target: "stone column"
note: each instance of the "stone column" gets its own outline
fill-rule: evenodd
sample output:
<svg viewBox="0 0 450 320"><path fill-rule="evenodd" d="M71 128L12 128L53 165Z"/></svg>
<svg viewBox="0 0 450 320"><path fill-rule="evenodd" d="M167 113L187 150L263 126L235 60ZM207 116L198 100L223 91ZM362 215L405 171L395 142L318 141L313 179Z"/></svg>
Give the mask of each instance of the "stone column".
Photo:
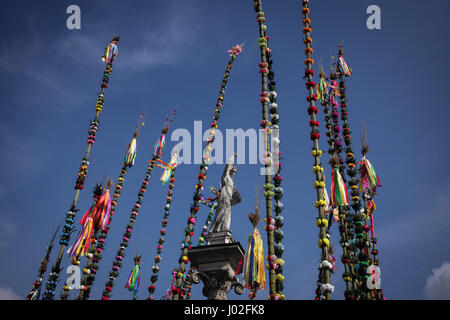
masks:
<svg viewBox="0 0 450 320"><path fill-rule="evenodd" d="M244 251L239 242L234 242L230 230L211 234L206 237L207 246L192 247L188 254L191 265L197 269L192 275L192 282L196 284L203 282L204 286L202 292L205 297L209 300L227 300L227 295L233 287L237 294L243 294L244 290L244 286L237 278L237 274L242 273L242 266L244 255ZM239 272L235 271L239 268Z"/></svg>

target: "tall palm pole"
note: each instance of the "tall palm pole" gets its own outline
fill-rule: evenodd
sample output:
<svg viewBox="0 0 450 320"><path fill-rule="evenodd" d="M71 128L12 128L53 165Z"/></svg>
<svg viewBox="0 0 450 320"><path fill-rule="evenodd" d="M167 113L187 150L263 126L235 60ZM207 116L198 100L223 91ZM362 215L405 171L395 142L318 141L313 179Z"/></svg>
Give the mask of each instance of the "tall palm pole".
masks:
<svg viewBox="0 0 450 320"><path fill-rule="evenodd" d="M78 299L87 300L90 296L91 288L94 283L101 259L104 247L110 228L115 209L116 208L128 169L134 166L137 153L137 137L138 139L140 129L144 126L144 113L142 113L139 118L138 123L134 131L133 137L131 141L127 146L122 168L121 168L119 176L116 183L112 201L111 202L111 212L107 226L96 235L94 244L90 249L88 255L87 253L88 260L82 271L84 276L81 283L82 287L79 294Z"/></svg>
<svg viewBox="0 0 450 320"><path fill-rule="evenodd" d="M77 238L74 243L69 249L67 253L72 256L71 263L74 267L70 276L71 277L75 274L76 270L80 264L80 257L85 255L88 247L91 248L91 244L95 241L97 231L95 227L99 221L94 218L97 212L101 212L100 203L99 203L102 196L104 196L106 191L102 184L97 184L93 192L93 203L85 215L90 216L87 218L83 217L80 222L82 226ZM66 283L63 288L60 298L62 300L67 300L71 292L74 288L70 285ZM80 287L75 289L82 289L80 280Z"/></svg>
<svg viewBox="0 0 450 320"><path fill-rule="evenodd" d="M327 130L328 143L329 147L328 153L332 157L336 155L340 159L340 150L343 148L338 148L340 143L338 130L340 129L336 123L333 126L332 121L337 121L338 117L336 114L337 105L336 98L336 85L334 85L335 75L333 71L329 74L331 83L326 82L326 76L321 67L320 69L320 80L317 86L317 98L323 107L323 109L325 120L325 126ZM329 230L334 219L340 223L339 228L341 239L340 244L343 250L342 260L341 260L344 265L344 272L342 276L346 284L346 290L344 294L347 300L351 300L354 298L353 291L353 275L354 273L351 253L349 249L351 239L353 239L353 234L348 222L348 217L346 216L347 208L341 206L337 208L328 207L329 218L328 227ZM331 103L333 106L333 114L329 109Z"/></svg>
<svg viewBox="0 0 450 320"><path fill-rule="evenodd" d="M375 202L373 198L377 193L377 188L382 186L381 184L377 174L376 174L372 164L366 157L366 156L369 151L369 147L367 143L367 133L365 125L363 128L362 141L362 160L357 164L361 165L359 169L360 175L359 187L364 199L364 211L367 227L370 231L370 237L372 260L371 258L372 264L369 281L372 289L373 297L378 300L385 300L382 291L379 271L380 272L378 256L379 252L376 248L377 240L374 229L374 219L373 215L375 210ZM370 220L370 226L367 221Z"/></svg>
<svg viewBox="0 0 450 320"><path fill-rule="evenodd" d="M262 106L262 119L261 126L264 132L265 178L264 193L266 200L266 225L265 229L267 233L268 250L269 286L269 300L283 300L285 297L283 293L283 288L284 276L282 275L284 262L282 255L284 251L284 247L282 241L284 235L281 229L284 220L281 214L283 207L281 200L283 195L283 190L281 186L282 178L280 174L281 168L279 147L280 143L279 136L279 128L278 124L280 120L277 102L276 84L274 80L273 63L271 50L267 44L270 39L267 35L266 17L262 9L262 5L261 0L256 0L254 3L254 8L257 13L257 20L259 28L259 33L260 63L261 83L262 89L260 102ZM271 152L270 137L271 132L274 152ZM274 219L273 212L273 203L275 202L276 215ZM272 177L272 163L275 170L273 179ZM270 183L272 178L274 184ZM268 106L270 102L270 111Z"/></svg>
<svg viewBox="0 0 450 320"><path fill-rule="evenodd" d="M173 300L178 300L183 299L184 279L186 271L186 266L189 262L187 255L191 247L192 239L194 235L194 226L196 222L196 218L201 200L201 193L203 189L203 184L207 176L208 165L210 161L210 156L212 149L212 145L215 139L215 129L217 129L221 110L229 75L234 61L237 56L242 50L242 45L236 45L229 50L230 57L223 79L214 111L213 119L209 133L209 138L203 152L202 163L200 166L200 172L197 178L193 199L193 204L190 209L190 214L185 232L185 236L182 244L180 257L178 261L179 265L177 271L175 285L172 289L172 296Z"/></svg>
<svg viewBox="0 0 450 320"><path fill-rule="evenodd" d="M168 119L167 118L160 137L155 145L155 149L152 158L149 162L146 173L138 193L138 198L134 205L127 225L125 229L119 249L112 265L112 269L109 274L109 280L105 283L105 287L102 294L102 300L109 300L114 284L122 265L122 261L125 255L126 248L128 247L128 243L131 237L133 228L140 209L142 205L144 196L148 186L151 175L157 160L161 158L165 144L165 137L169 131ZM174 116L175 110L173 114Z"/></svg>
<svg viewBox="0 0 450 320"><path fill-rule="evenodd" d="M213 187L211 187L211 190L215 196L205 199L202 195L200 202L210 208L207 218L203 227L201 235L199 237L198 246L202 246L206 245L206 241L205 236L207 235L209 227L215 213L219 191ZM191 277L196 268L190 266L186 277L185 278L185 284L184 288L186 292L183 292L184 298L186 300L190 300L191 292L192 288Z"/></svg>
<svg viewBox="0 0 450 320"><path fill-rule="evenodd" d="M356 239L356 245L359 249L357 259L355 265L357 268L358 279L357 288L355 288L355 298L361 300L372 299L372 294L368 291L366 282L368 278L367 269L371 263L370 252L370 245L367 225L365 222L365 218L361 212L361 204L357 176L357 170L353 151L352 147L351 132L348 121L348 114L346 94L345 77L351 75L351 71L346 64L344 58L344 52L341 44L339 46L338 59L339 59L336 70L339 78L339 87L340 97L341 117L343 124L343 136L346 147L345 151L346 155L347 173L350 179L348 185L350 189L352 202L351 206L354 210L353 221L355 227Z"/></svg>
<svg viewBox="0 0 450 320"><path fill-rule="evenodd" d="M206 220L204 226L203 226L201 235L199 237L198 246L203 246L207 243L206 242L205 236L207 235L210 224L214 216L216 207L217 205L217 200L219 195L219 191L215 188L211 186L211 191L214 195L214 197L204 198L202 195L201 203L209 207L210 209Z"/></svg>
<svg viewBox="0 0 450 320"><path fill-rule="evenodd" d="M314 183L317 199L314 206L318 209L318 216L316 224L319 228L319 238L318 245L321 250L321 257L320 266L322 274L321 281L319 285L319 299L331 300L331 294L334 290L334 286L330 282L332 265L327 263L329 258L330 240L327 234L327 220L325 214L325 209L328 204L325 199L325 180L323 176L323 168L321 164L321 160L322 152L319 148L319 141L320 137L319 128L320 124L316 117L318 110L315 106L315 102L317 97L314 93L314 89L316 85L313 80L314 71L312 69L314 62L312 58L313 48L312 50L311 25L309 0L303 0L302 13L304 17L303 22L304 27L302 31L305 37L303 40L305 47L305 52L306 58L304 62L305 66L306 88L308 92L307 100L309 103L308 113L310 116L310 125L312 129L310 137L313 142L312 155L314 160L313 171L316 179Z"/></svg>
<svg viewBox="0 0 450 320"><path fill-rule="evenodd" d="M70 235L73 229L74 218L78 209L76 209L79 195L84 186L89 164L89 158L92 146L94 145L99 124L99 117L103 109L104 101L105 101L104 94L109 82L113 64L117 56L118 50L117 45L120 39L119 37L114 37L111 43L107 46L102 60L107 63L103 78L101 85L101 92L98 94L97 101L95 108L96 113L94 119L90 124L88 140L87 139L88 146L80 166L75 187L76 191L70 208L66 215L65 223L60 238L60 249L55 263L51 270L50 276L46 286L46 290L43 297L47 300L52 300L54 297L54 293L59 279L61 268L61 263L65 248L69 243L70 239Z"/></svg>
<svg viewBox="0 0 450 320"><path fill-rule="evenodd" d="M33 284L33 286L26 298L26 300L39 300L39 299L43 277L47 269L48 263L50 259L51 252L53 248L54 242L54 240L57 234L60 227L61 226L59 226L54 233L51 239L48 244L44 258L41 263L39 268L38 271L39 272L37 277Z"/></svg>
<svg viewBox="0 0 450 320"><path fill-rule="evenodd" d="M157 250L157 254L154 260L155 264L152 266L152 270L153 274L151 277L151 284L148 288L149 294L149 300L154 300L153 295L156 289L155 283L158 281L159 264L162 258L161 258L163 247L165 240L165 236L167 232L166 227L167 227L170 208L173 196L173 191L175 184L175 173L178 165L177 160L177 153L174 153L171 160L169 164L157 165L160 167L164 168L165 172L163 174L163 178L165 175L168 179L164 181L170 181L164 209L164 213L162 223L161 221L162 228L160 231L160 237L158 241Z"/></svg>

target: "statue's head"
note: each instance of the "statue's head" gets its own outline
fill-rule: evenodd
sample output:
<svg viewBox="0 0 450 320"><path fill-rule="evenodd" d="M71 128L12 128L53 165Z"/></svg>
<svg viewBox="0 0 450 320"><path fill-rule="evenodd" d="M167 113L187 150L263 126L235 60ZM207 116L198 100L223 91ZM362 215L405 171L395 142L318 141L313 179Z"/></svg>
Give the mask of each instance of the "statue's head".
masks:
<svg viewBox="0 0 450 320"><path fill-rule="evenodd" d="M234 175L237 171L237 167L234 165L233 165L230 171L230 175L233 176L234 176Z"/></svg>

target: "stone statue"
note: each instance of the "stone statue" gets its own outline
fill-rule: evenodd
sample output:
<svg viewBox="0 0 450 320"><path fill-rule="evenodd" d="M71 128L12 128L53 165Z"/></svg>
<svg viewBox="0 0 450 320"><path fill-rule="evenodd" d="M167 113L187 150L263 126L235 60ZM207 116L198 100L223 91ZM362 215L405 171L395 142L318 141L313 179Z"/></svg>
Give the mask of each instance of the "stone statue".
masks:
<svg viewBox="0 0 450 320"><path fill-rule="evenodd" d="M214 218L211 225L210 229L209 234L214 233L225 231L230 231L231 215L233 206L241 202L241 198L239 193L234 185L233 177L237 170L236 166L234 164L234 158L237 156L234 153L228 162L225 167L221 180L221 188L219 192L219 196L217 201L217 205Z"/></svg>

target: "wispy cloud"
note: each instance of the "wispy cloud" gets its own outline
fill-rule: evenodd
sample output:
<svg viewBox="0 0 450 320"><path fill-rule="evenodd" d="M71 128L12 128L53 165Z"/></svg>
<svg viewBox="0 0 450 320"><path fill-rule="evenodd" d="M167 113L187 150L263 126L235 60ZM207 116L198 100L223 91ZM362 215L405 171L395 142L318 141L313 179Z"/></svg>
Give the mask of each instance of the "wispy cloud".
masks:
<svg viewBox="0 0 450 320"><path fill-rule="evenodd" d="M432 270L432 274L427 278L426 284L424 290L424 294L427 299L436 300L450 300L450 262L445 262L438 268Z"/></svg>
<svg viewBox="0 0 450 320"><path fill-rule="evenodd" d="M0 288L0 300L20 300L22 299L19 295L15 293L11 287L3 285L1 285Z"/></svg>
<svg viewBox="0 0 450 320"><path fill-rule="evenodd" d="M183 55L183 50L190 48L192 44L197 36L201 26L197 23L192 22L192 16L183 12L179 11L172 14L170 18L166 20L166 24L158 27L158 30L146 33L140 45L129 53L124 52L124 57L121 63L126 67L137 69L156 67L163 65L170 65L177 62Z"/></svg>

